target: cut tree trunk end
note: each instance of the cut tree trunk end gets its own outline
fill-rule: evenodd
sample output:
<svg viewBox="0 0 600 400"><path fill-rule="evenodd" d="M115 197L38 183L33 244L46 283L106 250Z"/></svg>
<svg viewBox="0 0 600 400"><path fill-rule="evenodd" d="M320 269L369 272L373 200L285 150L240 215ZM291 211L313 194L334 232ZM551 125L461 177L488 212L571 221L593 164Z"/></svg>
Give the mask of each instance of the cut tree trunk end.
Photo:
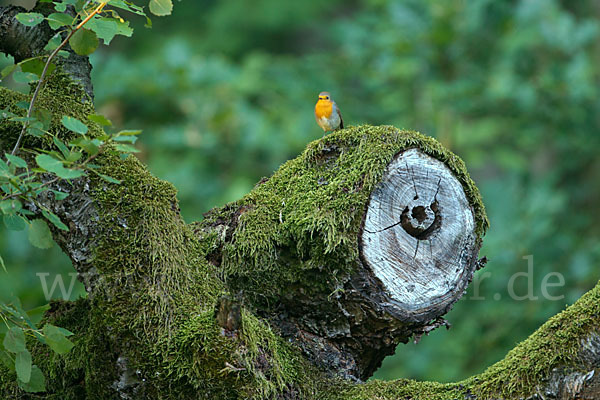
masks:
<svg viewBox="0 0 600 400"><path fill-rule="evenodd" d="M345 129L310 144L301 156L285 164L271 178L263 180L246 198L207 214L198 231L219 238L209 259L223 271L226 284L239 301L270 322L282 336L297 344L313 363L334 374L350 379L367 380L386 356L392 354L400 342L406 342L446 323L442 317L463 294L477 266L477 255L487 222L479 196L461 161L432 138L387 126L375 127L364 126Z"/></svg>
<svg viewBox="0 0 600 400"><path fill-rule="evenodd" d="M389 299L385 309L403 321L426 322L445 314L450 306L462 295L473 274L480 245L475 230L474 216L461 184L445 164L416 149L411 149L398 154L388 167L382 180L373 192L367 210L361 236L362 250L362 259L380 281Z"/></svg>

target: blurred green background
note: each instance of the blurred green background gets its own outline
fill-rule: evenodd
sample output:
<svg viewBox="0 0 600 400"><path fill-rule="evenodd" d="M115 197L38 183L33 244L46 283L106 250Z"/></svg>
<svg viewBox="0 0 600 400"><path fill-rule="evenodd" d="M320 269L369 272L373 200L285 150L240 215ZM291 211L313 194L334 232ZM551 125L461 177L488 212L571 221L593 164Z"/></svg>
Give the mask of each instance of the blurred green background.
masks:
<svg viewBox="0 0 600 400"><path fill-rule="evenodd" d="M96 107L120 128L144 129L138 145L141 158L154 174L178 187L183 217L189 222L201 219L204 211L241 197L263 176L268 176L282 163L300 153L309 142L323 135L312 114L318 92L329 90L341 108L346 124L389 124L430 134L463 158L482 193L491 223L481 254L491 260L447 317L454 327L436 330L418 344L400 345L395 356L387 358L375 377L386 379L404 377L452 382L481 371L534 331L546 319L574 301L597 283L599 259L600 129L600 5L599 1L501 0L305 0L301 2L282 2L278 0L186 1L176 3L172 17L154 18L154 29L143 28L143 21L134 19L136 30L132 39L119 37L92 56ZM68 289L70 262L56 247L47 252L32 248L23 234L0 230L0 250L10 273L0 272L0 300L17 294L28 308L46 303L38 273L61 274ZM515 293L522 296L531 288L536 300L511 299L511 275L526 271L528 255L534 256L530 283L524 276L513 281ZM543 295L542 282L551 271L563 275L565 285L546 289L551 296L563 297L555 301ZM81 284L77 284L71 298L83 294ZM12 61L1 57L0 68ZM9 78L3 84L19 88Z"/></svg>

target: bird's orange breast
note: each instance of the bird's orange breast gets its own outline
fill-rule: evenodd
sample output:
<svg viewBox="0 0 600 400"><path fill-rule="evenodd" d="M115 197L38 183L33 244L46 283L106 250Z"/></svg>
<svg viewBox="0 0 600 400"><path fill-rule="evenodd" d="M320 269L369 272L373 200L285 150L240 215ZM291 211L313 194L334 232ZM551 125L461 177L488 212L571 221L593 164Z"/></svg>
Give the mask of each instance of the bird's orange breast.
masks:
<svg viewBox="0 0 600 400"><path fill-rule="evenodd" d="M333 108L332 103L331 101L323 100L318 100L318 101L315 106L315 115L318 119L323 117L328 118L331 116Z"/></svg>

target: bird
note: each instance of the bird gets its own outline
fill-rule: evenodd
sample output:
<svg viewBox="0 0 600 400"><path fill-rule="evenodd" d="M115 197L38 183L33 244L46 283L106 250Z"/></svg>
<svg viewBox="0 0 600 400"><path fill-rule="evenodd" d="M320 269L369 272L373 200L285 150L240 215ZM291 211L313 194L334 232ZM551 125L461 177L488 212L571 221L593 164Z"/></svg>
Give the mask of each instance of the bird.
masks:
<svg viewBox="0 0 600 400"><path fill-rule="evenodd" d="M315 106L315 118L318 125L326 132L344 128L342 116L339 108L331 96L329 92L321 92L318 96L318 100Z"/></svg>

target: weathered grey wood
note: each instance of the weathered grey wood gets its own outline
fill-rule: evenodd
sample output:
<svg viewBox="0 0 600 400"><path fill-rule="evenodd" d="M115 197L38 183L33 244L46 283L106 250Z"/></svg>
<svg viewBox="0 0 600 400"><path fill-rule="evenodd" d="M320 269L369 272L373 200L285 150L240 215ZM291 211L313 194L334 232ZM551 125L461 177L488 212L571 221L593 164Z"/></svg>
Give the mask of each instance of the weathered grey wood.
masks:
<svg viewBox="0 0 600 400"><path fill-rule="evenodd" d="M362 258L382 284L390 300L389 309L404 319L422 321L437 317L461 296L472 276L479 247L475 231L474 215L461 185L446 165L416 149L410 149L401 153L390 163L383 179L372 193L366 214L361 238L362 244Z"/></svg>

